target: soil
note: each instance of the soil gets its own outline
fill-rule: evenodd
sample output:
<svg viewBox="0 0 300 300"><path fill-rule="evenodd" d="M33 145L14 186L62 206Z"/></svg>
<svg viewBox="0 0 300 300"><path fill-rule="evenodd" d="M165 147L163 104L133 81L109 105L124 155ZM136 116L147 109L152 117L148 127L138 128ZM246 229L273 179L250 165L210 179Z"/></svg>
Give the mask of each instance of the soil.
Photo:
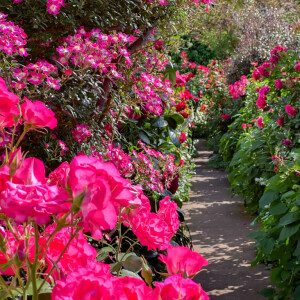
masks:
<svg viewBox="0 0 300 300"><path fill-rule="evenodd" d="M208 260L210 264L193 279L202 285L203 289L207 292L211 300L262 300L266 298L258 294L260 290L270 285L270 272L263 264L253 267L249 266L255 257L255 248L254 241L246 237L252 232L256 230L249 225L255 217L248 215L240 198L233 198L228 191L230 187L226 172L208 167L206 163L212 153L206 149L204 140L200 140L197 144L197 148L199 155L195 160L196 170L196 174L192 179L191 198L190 202L184 204L183 209L186 215L186 219L190 229L194 246L194 250L198 252Z"/></svg>

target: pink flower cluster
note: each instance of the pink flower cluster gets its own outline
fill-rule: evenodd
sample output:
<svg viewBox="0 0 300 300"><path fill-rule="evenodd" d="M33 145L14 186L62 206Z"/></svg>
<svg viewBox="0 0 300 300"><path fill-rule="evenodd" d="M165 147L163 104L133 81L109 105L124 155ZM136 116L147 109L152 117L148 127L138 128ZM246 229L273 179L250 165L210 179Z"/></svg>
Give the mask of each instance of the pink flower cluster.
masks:
<svg viewBox="0 0 300 300"><path fill-rule="evenodd" d="M267 106L267 101L266 103L267 98L268 97L266 97L270 90L271 89L267 86L265 86L263 87L259 89L258 88L259 97L260 98L258 98L256 103L258 108L263 109Z"/></svg>
<svg viewBox="0 0 300 300"><path fill-rule="evenodd" d="M59 12L61 8L61 6L65 6L65 4L64 0L48 0L47 3L47 10L49 14L52 14L57 15Z"/></svg>
<svg viewBox="0 0 300 300"><path fill-rule="evenodd" d="M125 61L125 65L131 65L131 59L129 58L130 54L126 48L126 44L135 41L136 38L120 32L114 35L108 35L103 33L98 29L92 30L91 32L87 32L82 26L75 35L64 38L64 45L57 48L59 56L57 59L63 65L67 66L71 63L77 67L83 69L91 68L96 70L101 74L105 74L113 78L121 78L122 74L117 69L117 61L122 57Z"/></svg>
<svg viewBox="0 0 300 300"><path fill-rule="evenodd" d="M77 142L82 143L86 141L88 137L92 136L91 135L91 132L88 125L79 124L79 126L77 123L76 128L76 129L70 131L72 132L73 136Z"/></svg>
<svg viewBox="0 0 300 300"><path fill-rule="evenodd" d="M135 78L136 83L133 86L134 91L138 98L137 102L141 105L142 109L150 113L157 115L161 115L163 111L163 102L162 98L169 99L173 93L173 89L171 87L171 81L167 80L163 81L162 78L154 76L149 73L142 73L140 76Z"/></svg>
<svg viewBox="0 0 300 300"><path fill-rule="evenodd" d="M229 91L231 94L233 98L233 99L237 99L241 96L245 95L246 90L246 86L250 84L246 76L242 76L240 81L235 82L234 85L229 85Z"/></svg>
<svg viewBox="0 0 300 300"><path fill-rule="evenodd" d="M163 191L164 186L168 188L173 180L177 173L177 167L174 162L175 157L171 155L165 155L158 151L146 146L143 142L139 141L139 144L144 152L139 152L133 151L133 155L136 159L131 162L139 174L140 181L144 186L157 191ZM155 159L160 169L156 169L154 161Z"/></svg>
<svg viewBox="0 0 300 300"><path fill-rule="evenodd" d="M14 25L14 23L9 21L8 23L6 20L7 15L0 13L0 51L3 51L5 54L12 55L18 54L22 56L28 56L26 49L23 47L25 46L27 42L26 40L27 36L24 31L23 29L18 26Z"/></svg>
<svg viewBox="0 0 300 300"><path fill-rule="evenodd" d="M112 141L105 142L107 141L103 140L104 150L104 152L103 150L105 160L111 162L116 166L120 173L123 177L129 177L133 174L134 170L133 164L132 164L131 160L131 156L126 153L122 150L120 146L116 147L110 142ZM93 152L93 156L99 157L100 159L101 155L100 154L94 151Z"/></svg>
<svg viewBox="0 0 300 300"><path fill-rule="evenodd" d="M35 63L31 63L24 67L20 68L15 68L12 73L16 80L12 84L15 89L20 90L25 88L27 83L28 82L34 85L39 85L45 82L49 88L53 88L57 90L60 88L60 79L55 79L52 75L57 74L57 67L51 64L44 60L39 60Z"/></svg>

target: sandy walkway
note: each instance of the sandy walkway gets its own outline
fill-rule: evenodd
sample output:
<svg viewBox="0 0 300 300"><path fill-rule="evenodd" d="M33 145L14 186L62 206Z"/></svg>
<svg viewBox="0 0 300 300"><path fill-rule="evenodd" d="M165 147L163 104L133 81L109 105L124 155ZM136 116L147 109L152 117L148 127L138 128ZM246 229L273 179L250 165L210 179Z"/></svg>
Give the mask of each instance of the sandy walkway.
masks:
<svg viewBox="0 0 300 300"><path fill-rule="evenodd" d="M192 179L192 190L190 202L184 205L183 209L187 216L187 222L190 228L194 244L194 249L203 255L210 263L206 271L202 272L195 277L196 281L201 283L204 289L210 296L211 300L260 300L267 299L257 294L261 289L269 285L269 279L270 273L263 264L251 269L250 262L255 258L255 250L253 242L246 237L254 230L249 226L253 218L247 215L243 206L243 202L237 198L231 198L226 189L230 188L225 172L208 167L205 164L211 152L207 151L203 140L198 144L199 156L195 161L197 174Z"/></svg>

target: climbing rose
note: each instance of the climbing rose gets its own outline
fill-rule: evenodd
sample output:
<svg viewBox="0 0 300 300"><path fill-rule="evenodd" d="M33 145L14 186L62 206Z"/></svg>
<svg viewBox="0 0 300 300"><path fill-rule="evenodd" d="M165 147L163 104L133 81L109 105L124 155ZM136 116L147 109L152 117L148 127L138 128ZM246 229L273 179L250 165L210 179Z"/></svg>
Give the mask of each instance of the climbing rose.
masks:
<svg viewBox="0 0 300 300"><path fill-rule="evenodd" d="M283 83L281 79L276 79L275 82L275 87L280 90L281 88L282 90L283 84Z"/></svg>
<svg viewBox="0 0 300 300"><path fill-rule="evenodd" d="M295 69L296 71L300 71L300 61L296 64Z"/></svg>
<svg viewBox="0 0 300 300"><path fill-rule="evenodd" d="M199 253L192 251L188 248L179 246L180 247L174 247L169 245L167 252L167 256L161 254L159 258L162 262L166 264L167 268L168 274L171 275L181 274L184 278L188 277L189 278L194 277L200 270L204 266L208 266L208 261L202 257Z"/></svg>
<svg viewBox="0 0 300 300"><path fill-rule="evenodd" d="M32 102L25 97L24 98L25 102L21 105L21 109L23 120L24 118L25 123L33 125L40 128L48 127L52 129L56 127L57 125L57 120L56 120L54 112L53 112L46 107L45 104L39 101Z"/></svg>
<svg viewBox="0 0 300 300"><path fill-rule="evenodd" d="M155 282L156 287L159 291L159 294L162 300L176 300L180 299L189 300L208 300L209 298L208 296L200 286L190 279L185 279L178 275L174 275L169 277L163 282Z"/></svg>
<svg viewBox="0 0 300 300"><path fill-rule="evenodd" d="M295 116L297 112L295 108L294 107L290 105L286 105L285 108L286 113L290 115L291 116Z"/></svg>

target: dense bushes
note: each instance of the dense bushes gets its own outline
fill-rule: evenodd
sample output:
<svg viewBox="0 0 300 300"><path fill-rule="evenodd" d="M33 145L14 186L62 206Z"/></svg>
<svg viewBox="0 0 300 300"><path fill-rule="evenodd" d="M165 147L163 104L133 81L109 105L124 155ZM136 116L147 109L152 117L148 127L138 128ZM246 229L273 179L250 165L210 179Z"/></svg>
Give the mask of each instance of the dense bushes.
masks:
<svg viewBox="0 0 300 300"><path fill-rule="evenodd" d="M178 12L185 13L199 1L113 1L91 0L85 1L41 0L7 0L0 3L0 150L1 158L0 181L0 217L1 221L0 248L0 299L39 299L43 297L55 299L176 299L180 297L204 300L208 298L202 288L190 279L208 262L199 255L184 246L191 246L184 223L184 216L180 208L182 202L188 199L189 177L191 172L189 128L192 121L192 105L187 105L188 93L185 87L189 75L182 75L183 80L177 83L174 68L169 68L164 41L158 40L157 28L167 26L170 19L175 19ZM206 6L211 0L204 0L199 3Z"/></svg>
<svg viewBox="0 0 300 300"><path fill-rule="evenodd" d="M256 67L252 73L253 78L243 79L228 87L229 91L236 100L223 103L220 108L221 111L229 110L233 101L236 107L242 105L239 111L231 116L231 123L219 142L219 153L228 164L229 179L233 191L245 200L245 204L252 213L257 213L256 223L262 225L261 230L250 235L256 240L257 250L257 258L253 264L264 261L272 266L271 282L276 283L277 289L266 289L261 292L270 299L288 299L292 294L295 299L299 299L300 284L299 251L300 220L299 213L300 179L300 130L300 101L299 76L300 72L299 57L278 45L271 53L270 60ZM218 134L219 130L212 127L209 134ZM211 110L212 116L216 110ZM210 117L206 119L210 122Z"/></svg>

